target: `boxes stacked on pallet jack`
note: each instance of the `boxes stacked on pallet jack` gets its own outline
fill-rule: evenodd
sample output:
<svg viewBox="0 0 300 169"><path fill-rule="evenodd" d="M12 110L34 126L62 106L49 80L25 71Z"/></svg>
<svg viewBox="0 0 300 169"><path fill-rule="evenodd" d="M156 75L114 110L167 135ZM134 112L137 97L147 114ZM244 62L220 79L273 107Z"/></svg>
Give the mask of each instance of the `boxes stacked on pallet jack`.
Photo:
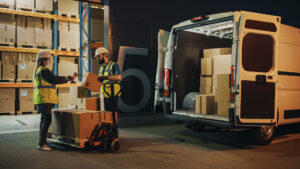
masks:
<svg viewBox="0 0 300 169"><path fill-rule="evenodd" d="M1 92L0 99L0 114L7 113L13 115L15 112L15 88L0 88L0 94Z"/></svg>
<svg viewBox="0 0 300 169"><path fill-rule="evenodd" d="M16 78L16 73L17 57L17 53L15 52L2 52L1 55L2 71L1 78L2 82L3 80L11 82L15 82L14 81Z"/></svg>
<svg viewBox="0 0 300 169"><path fill-rule="evenodd" d="M228 116L230 93L229 82L230 84L231 56L231 48L217 48L215 49L205 49L203 52L205 57L201 61L201 66L200 89L200 95L196 95L196 102L195 113L208 114L216 114L219 116Z"/></svg>
<svg viewBox="0 0 300 169"><path fill-rule="evenodd" d="M14 21L14 16L10 14L1 14L0 17L0 32L1 30L0 39L0 45L3 46L8 46L13 47L15 43L15 38L16 32L15 34L16 27Z"/></svg>

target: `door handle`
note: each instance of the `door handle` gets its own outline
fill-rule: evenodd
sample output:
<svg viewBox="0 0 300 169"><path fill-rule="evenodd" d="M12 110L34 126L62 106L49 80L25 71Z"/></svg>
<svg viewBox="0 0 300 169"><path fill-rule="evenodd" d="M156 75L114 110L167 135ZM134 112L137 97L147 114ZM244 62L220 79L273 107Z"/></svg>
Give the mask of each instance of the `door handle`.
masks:
<svg viewBox="0 0 300 169"><path fill-rule="evenodd" d="M265 84L266 82L266 75L256 75L256 83L261 84Z"/></svg>

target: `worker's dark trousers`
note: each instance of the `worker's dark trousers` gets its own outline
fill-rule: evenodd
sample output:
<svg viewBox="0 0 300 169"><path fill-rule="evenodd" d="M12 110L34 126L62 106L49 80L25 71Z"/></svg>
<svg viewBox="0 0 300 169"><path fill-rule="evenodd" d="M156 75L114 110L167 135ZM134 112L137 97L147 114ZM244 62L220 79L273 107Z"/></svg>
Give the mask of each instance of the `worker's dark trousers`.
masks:
<svg viewBox="0 0 300 169"><path fill-rule="evenodd" d="M45 103L45 104L36 104L37 112L41 114L40 130L39 137L39 146L45 145L47 142L46 143L46 138L48 131L48 129L51 123L52 118L51 117L51 110L54 106L54 104Z"/></svg>
<svg viewBox="0 0 300 169"><path fill-rule="evenodd" d="M109 98L104 98L104 106L105 110L110 111L112 111L114 106L115 110L116 113L118 110L118 104L119 96L116 96L115 99L114 104L113 106L111 102L113 101Z"/></svg>

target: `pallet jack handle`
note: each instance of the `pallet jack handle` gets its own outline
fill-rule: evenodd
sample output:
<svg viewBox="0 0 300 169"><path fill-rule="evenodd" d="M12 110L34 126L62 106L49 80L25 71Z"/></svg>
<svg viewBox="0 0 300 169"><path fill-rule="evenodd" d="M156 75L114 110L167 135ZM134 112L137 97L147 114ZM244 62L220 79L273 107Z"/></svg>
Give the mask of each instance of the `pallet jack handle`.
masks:
<svg viewBox="0 0 300 169"><path fill-rule="evenodd" d="M117 110L115 110L115 105L114 107L116 97L120 94L121 90L121 86L120 82L112 81L110 82L106 82L103 87L103 89L104 93L105 93L110 97L112 106L112 110L113 124L116 125L116 116L115 114ZM118 94L114 94L114 85L116 84L120 86L120 90L116 93ZM109 85L110 85L111 93L110 95L106 90L106 86Z"/></svg>

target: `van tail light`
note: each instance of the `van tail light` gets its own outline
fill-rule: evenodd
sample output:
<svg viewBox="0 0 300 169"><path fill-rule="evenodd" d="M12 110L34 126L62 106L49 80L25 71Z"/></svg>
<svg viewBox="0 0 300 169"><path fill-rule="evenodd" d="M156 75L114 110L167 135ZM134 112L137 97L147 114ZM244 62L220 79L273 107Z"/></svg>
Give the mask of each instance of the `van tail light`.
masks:
<svg viewBox="0 0 300 169"><path fill-rule="evenodd" d="M230 80L231 78L230 82L230 86L231 90L232 90L234 85L235 79L235 72L236 66L231 66L231 76ZM235 98L235 93L233 92L235 91L231 91L230 97L230 101L233 102L234 102Z"/></svg>
<svg viewBox="0 0 300 169"><path fill-rule="evenodd" d="M169 69L165 69L164 80L164 96L169 96L170 94L170 70Z"/></svg>

